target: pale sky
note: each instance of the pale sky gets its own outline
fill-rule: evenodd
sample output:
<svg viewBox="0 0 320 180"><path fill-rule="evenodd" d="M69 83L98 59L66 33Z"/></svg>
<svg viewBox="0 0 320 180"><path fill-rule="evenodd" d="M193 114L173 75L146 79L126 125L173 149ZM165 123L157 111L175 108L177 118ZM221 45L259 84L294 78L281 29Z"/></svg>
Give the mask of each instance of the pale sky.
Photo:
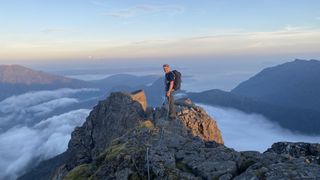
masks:
<svg viewBox="0 0 320 180"><path fill-rule="evenodd" d="M93 60L128 59L177 58L204 57L242 56L251 55L257 56L272 55L288 55L293 54L303 58L306 54L316 58L320 57L320 0L314 0L165 0L33 0L0 0L0 64L15 61L65 61L71 59Z"/></svg>

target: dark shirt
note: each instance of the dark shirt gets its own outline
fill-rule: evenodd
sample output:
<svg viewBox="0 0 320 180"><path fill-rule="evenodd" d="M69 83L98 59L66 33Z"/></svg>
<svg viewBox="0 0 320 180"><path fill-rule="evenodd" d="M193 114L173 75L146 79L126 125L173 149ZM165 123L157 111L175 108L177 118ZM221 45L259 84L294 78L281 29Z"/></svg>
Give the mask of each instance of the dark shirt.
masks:
<svg viewBox="0 0 320 180"><path fill-rule="evenodd" d="M173 72L171 71L165 74L165 79L166 91L168 91L170 87L170 82L173 81L174 81L175 76Z"/></svg>

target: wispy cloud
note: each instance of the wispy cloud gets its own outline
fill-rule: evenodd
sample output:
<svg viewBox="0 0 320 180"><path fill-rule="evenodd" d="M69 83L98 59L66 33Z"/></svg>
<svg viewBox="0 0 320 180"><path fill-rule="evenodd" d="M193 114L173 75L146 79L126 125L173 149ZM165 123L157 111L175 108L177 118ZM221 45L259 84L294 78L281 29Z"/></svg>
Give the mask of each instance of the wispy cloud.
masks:
<svg viewBox="0 0 320 180"><path fill-rule="evenodd" d="M46 43L29 48L34 44L25 44L22 46L13 46L11 49L12 53L11 55L15 57L40 59L44 57L55 58L86 58L90 55L91 59L140 58L156 58L189 57L219 57L227 55L237 56L240 55L276 55L285 54L289 55L303 53L301 54L319 53L318 47L320 46L320 29L313 27L298 27L287 25L280 29L272 31L247 31L239 29L232 32L230 29L214 31L210 33L210 29L204 29L206 32L204 36L197 35L178 38L154 38L142 39L138 41L123 41L95 40L87 40L54 42ZM9 48L0 49L0 58L3 50L3 57L6 57L6 53L10 52ZM17 53L19 50L19 57L16 57Z"/></svg>
<svg viewBox="0 0 320 180"><path fill-rule="evenodd" d="M102 58L110 58L119 57L128 58L132 57L139 58L166 57L194 57L209 56L238 55L253 54L257 55L274 54L306 53L313 52L318 52L317 47L320 47L320 42L316 40L320 38L320 31L317 29L312 29L296 27L288 27L288 26L276 31L264 31L251 32L241 31L218 34L202 36L197 36L186 38L149 40L143 41L129 42L120 46L101 48L101 50L94 51L96 55Z"/></svg>
<svg viewBox="0 0 320 180"><path fill-rule="evenodd" d="M131 7L125 9L121 9L105 12L101 14L105 15L120 18L127 18L141 15L148 14L152 14L163 13L169 15L174 15L179 14L184 12L184 7L175 5L151 5L145 4L147 5L139 5Z"/></svg>
<svg viewBox="0 0 320 180"><path fill-rule="evenodd" d="M69 31L65 28L44 28L40 30L41 32L46 33L56 33L65 32Z"/></svg>

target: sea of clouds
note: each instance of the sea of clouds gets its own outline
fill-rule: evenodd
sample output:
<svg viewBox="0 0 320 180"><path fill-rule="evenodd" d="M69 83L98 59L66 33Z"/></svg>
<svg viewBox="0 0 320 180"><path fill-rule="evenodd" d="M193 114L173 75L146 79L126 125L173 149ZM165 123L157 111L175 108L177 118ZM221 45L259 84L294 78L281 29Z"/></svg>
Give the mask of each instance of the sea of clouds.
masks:
<svg viewBox="0 0 320 180"><path fill-rule="evenodd" d="M33 166L43 160L48 159L65 151L71 137L71 133L76 126L81 126L91 110L89 109L77 109L47 118L42 119L41 118L58 108L65 107L82 101L71 96L84 92L97 91L94 89L74 89L64 88L50 91L36 91L10 97L0 102L0 125L1 129L0 134L0 179L16 179L19 175L23 174L27 167ZM35 118L40 118L40 120L36 122L30 123Z"/></svg>
<svg viewBox="0 0 320 180"><path fill-rule="evenodd" d="M298 142L320 143L320 136L310 136L294 133L288 130L282 128L278 125L261 115L252 113L250 114L240 111L236 109L230 108L215 107L203 104L196 104L204 108L207 113L216 120L219 128L220 129L226 146L233 148L239 151L249 150L253 150L263 152L269 148L270 148L273 143L281 141Z"/></svg>

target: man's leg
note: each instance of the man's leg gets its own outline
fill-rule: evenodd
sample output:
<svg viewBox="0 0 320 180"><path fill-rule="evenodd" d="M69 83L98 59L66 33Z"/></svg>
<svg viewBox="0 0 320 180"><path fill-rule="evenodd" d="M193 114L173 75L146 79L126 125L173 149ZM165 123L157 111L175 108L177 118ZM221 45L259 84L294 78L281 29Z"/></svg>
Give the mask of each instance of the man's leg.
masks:
<svg viewBox="0 0 320 180"><path fill-rule="evenodd" d="M168 98L169 98L169 118L175 119L176 117L176 111L174 103L174 98L172 94L172 92Z"/></svg>

